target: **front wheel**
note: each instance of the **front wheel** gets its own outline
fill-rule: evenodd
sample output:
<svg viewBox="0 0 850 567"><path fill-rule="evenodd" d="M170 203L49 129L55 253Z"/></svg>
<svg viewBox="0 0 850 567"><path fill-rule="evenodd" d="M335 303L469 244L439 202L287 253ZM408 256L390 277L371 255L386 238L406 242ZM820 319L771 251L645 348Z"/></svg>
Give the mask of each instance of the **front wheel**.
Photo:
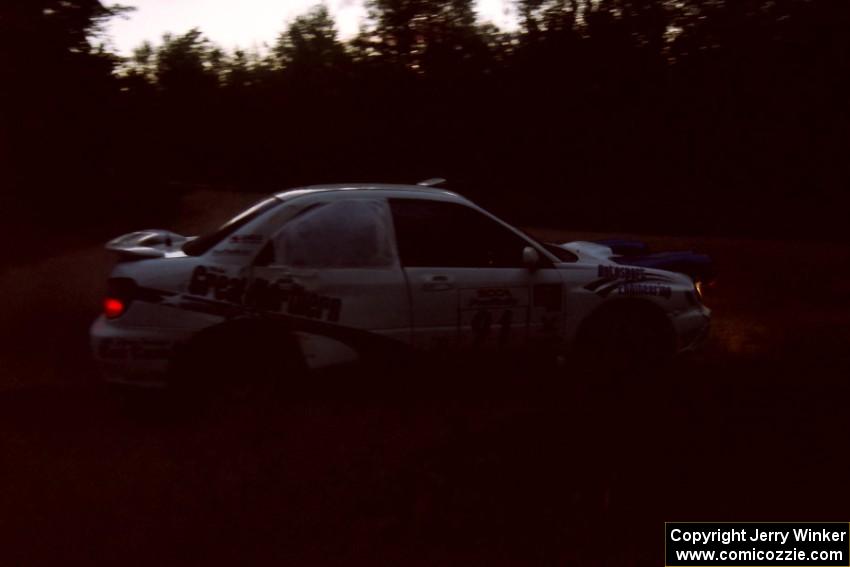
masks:
<svg viewBox="0 0 850 567"><path fill-rule="evenodd" d="M579 356L591 371L620 375L629 372L651 369L665 362L673 353L673 336L671 326L665 315L653 307L640 304L627 304L606 306L593 315L583 326L580 332L577 348Z"/></svg>

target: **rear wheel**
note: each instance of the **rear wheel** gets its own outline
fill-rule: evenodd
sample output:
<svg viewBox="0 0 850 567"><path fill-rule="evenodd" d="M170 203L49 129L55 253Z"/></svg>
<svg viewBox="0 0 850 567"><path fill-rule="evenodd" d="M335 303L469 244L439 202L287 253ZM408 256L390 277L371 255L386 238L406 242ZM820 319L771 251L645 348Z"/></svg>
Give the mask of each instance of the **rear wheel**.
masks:
<svg viewBox="0 0 850 567"><path fill-rule="evenodd" d="M302 382L306 367L295 337L284 329L272 325L256 322L235 322L203 332L186 346L178 355L172 368L172 384L176 394L182 398L192 398L197 400L224 399L231 401L262 401L267 400L284 391L291 391Z"/></svg>

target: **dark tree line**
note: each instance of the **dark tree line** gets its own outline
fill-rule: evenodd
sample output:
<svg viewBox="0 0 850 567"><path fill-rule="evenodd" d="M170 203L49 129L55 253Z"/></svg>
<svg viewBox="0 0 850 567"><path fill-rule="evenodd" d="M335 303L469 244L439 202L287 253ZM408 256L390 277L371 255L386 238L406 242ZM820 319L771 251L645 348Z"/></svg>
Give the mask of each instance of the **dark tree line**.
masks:
<svg viewBox="0 0 850 567"><path fill-rule="evenodd" d="M141 46L125 61L94 45L102 23L120 12L95 0L7 0L0 9L0 101L2 105L3 207L21 218L66 219L72 205L74 222L96 223L115 209L126 213L167 203L184 185L203 184L269 191L305 183L366 180L410 182L433 176L448 177L451 187L521 222L567 227L666 232L835 235L841 230L850 179L846 154L850 144L850 1L831 0L517 0L520 30L510 34L477 21L472 0L368 0L368 20L358 37L343 43L327 10L320 6L291 22L268 53L222 51L196 30Z"/></svg>

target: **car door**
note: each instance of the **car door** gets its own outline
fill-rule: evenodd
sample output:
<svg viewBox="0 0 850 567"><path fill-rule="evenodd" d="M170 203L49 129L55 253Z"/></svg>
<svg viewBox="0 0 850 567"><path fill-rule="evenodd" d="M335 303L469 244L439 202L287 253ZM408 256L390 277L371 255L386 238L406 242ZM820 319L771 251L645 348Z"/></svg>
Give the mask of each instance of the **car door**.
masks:
<svg viewBox="0 0 850 567"><path fill-rule="evenodd" d="M381 337L408 344L410 339L410 316L406 282L395 252L389 211L385 200L354 196L342 199L332 194L324 198L320 197L275 232L252 270L251 297L249 301L261 312L282 315L297 323L296 327L312 334L323 335L358 349L376 343L369 338Z"/></svg>
<svg viewBox="0 0 850 567"><path fill-rule="evenodd" d="M556 340L563 331L563 287L561 274L548 259L531 241L483 212L465 204L418 198L390 198L398 250L410 290L414 347L424 350L511 350L537 343ZM533 246L541 256L540 265L530 270L523 262L523 248Z"/></svg>

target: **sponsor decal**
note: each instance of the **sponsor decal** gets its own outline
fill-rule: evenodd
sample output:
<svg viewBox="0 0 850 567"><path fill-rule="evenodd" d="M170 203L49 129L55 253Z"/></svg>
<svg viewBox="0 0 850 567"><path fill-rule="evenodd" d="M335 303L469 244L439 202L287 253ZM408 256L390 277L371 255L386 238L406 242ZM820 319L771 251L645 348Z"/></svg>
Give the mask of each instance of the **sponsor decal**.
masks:
<svg viewBox="0 0 850 567"><path fill-rule="evenodd" d="M290 278L281 278L271 281L261 278L256 278L249 283L246 277L231 277L221 268L202 266L197 266L193 272L188 288L188 294L205 298L210 296L217 301L224 302L260 311L273 312L285 312L292 315L335 322L339 321L342 304L342 299L317 294L305 290ZM226 317L225 311L233 307L225 305L218 310ZM207 306L203 311L210 312L218 308ZM186 297L191 301L197 298Z"/></svg>
<svg viewBox="0 0 850 567"><path fill-rule="evenodd" d="M229 242L233 244L243 244L258 245L263 243L264 239L263 235L255 234L248 234L246 235L234 235L229 238Z"/></svg>
<svg viewBox="0 0 850 567"><path fill-rule="evenodd" d="M198 266L193 271L188 288L188 294L202 296L212 295L214 299L234 303L241 303L245 290L245 277L230 277L225 270L215 267Z"/></svg>
<svg viewBox="0 0 850 567"><path fill-rule="evenodd" d="M104 359L115 360L125 360L129 359L138 360L148 360L165 359L169 358L172 346L171 342L154 339L147 339L105 338L99 342L98 349L99 356Z"/></svg>
<svg viewBox="0 0 850 567"><path fill-rule="evenodd" d="M628 281L640 281L644 279L645 269L640 267L600 265L599 264L597 274L599 278L618 279Z"/></svg>
<svg viewBox="0 0 850 567"><path fill-rule="evenodd" d="M618 295L635 296L658 296L670 299L673 290L668 286L645 283L628 283L618 287Z"/></svg>
<svg viewBox="0 0 850 567"><path fill-rule="evenodd" d="M606 265L599 265L597 271L598 279L584 286L587 290L592 291L601 297L606 297L616 290L622 295L638 296L643 295L659 296L670 299L673 289L663 284L671 280L665 276L647 273L644 268Z"/></svg>
<svg viewBox="0 0 850 567"><path fill-rule="evenodd" d="M508 288L480 288L475 291L475 296L470 299L469 304L470 307L485 306L509 306L516 305L518 301Z"/></svg>
<svg viewBox="0 0 850 567"><path fill-rule="evenodd" d="M280 312L285 311L292 315L325 320L332 322L339 321L342 304L341 298L326 296L306 291L288 278L282 278L272 281L257 277L252 283L244 299L244 304L260 311Z"/></svg>

